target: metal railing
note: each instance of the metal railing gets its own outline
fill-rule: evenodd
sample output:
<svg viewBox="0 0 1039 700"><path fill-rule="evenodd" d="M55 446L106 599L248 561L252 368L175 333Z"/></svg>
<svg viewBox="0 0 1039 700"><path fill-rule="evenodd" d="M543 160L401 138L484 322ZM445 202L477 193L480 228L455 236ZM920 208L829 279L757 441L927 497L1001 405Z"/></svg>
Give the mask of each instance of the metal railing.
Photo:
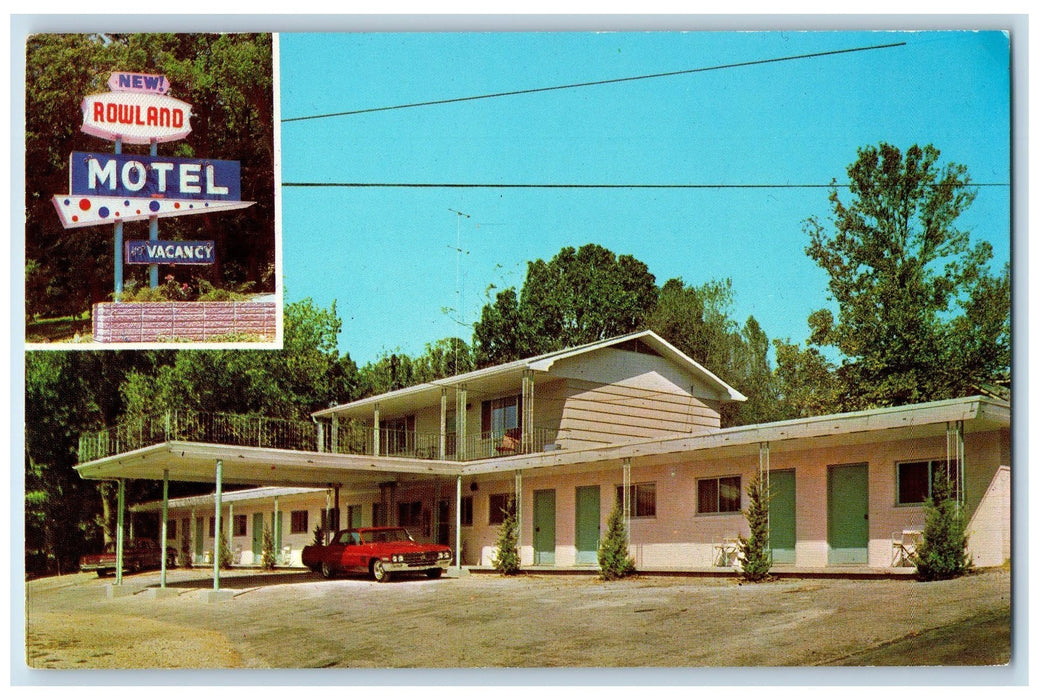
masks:
<svg viewBox="0 0 1039 700"><path fill-rule="evenodd" d="M169 441L183 441L296 450L314 451L316 443L316 427L312 422L247 415L173 410L127 419L117 425L79 436L78 462L83 463Z"/></svg>
<svg viewBox="0 0 1039 700"><path fill-rule="evenodd" d="M240 446L249 446L312 452L318 451L371 456L376 454L375 434L370 425L355 423L340 423L334 432L328 423L321 432L314 422L249 415L172 410L125 420L114 426L80 435L77 461L84 463L170 441L196 442ZM528 445L524 445L518 431L472 434L461 439L455 434L445 435L445 460L468 461L543 451L553 445L557 431L544 428L534 428ZM440 434L388 428L379 429L378 455L432 460L440 458Z"/></svg>

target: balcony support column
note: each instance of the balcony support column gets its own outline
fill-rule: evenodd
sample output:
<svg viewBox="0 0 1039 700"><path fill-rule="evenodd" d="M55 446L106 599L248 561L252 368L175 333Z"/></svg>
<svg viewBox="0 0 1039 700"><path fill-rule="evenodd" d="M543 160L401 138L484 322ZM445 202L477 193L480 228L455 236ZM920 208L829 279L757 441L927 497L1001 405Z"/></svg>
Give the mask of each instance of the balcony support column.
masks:
<svg viewBox="0 0 1039 700"><path fill-rule="evenodd" d="M442 386L440 400L440 420L439 441L438 458L442 460L446 459L446 441L447 393L447 388Z"/></svg>
<svg viewBox="0 0 1039 700"><path fill-rule="evenodd" d="M521 439L521 451L527 455L535 451L535 439L533 423L534 385L534 370L525 369L522 378L521 404L522 412L520 417Z"/></svg>
<svg viewBox="0 0 1039 700"><path fill-rule="evenodd" d="M462 503L462 478L459 474L456 478L455 530L455 539L456 543L455 550L455 566L461 571L462 562L461 558L462 554L461 527Z"/></svg>
<svg viewBox="0 0 1039 700"><path fill-rule="evenodd" d="M456 433L458 436L458 444L456 450L458 461L466 461L467 457L467 445L468 441L467 424L467 390L466 385L462 384L456 388Z"/></svg>
<svg viewBox="0 0 1039 700"><path fill-rule="evenodd" d="M220 591L220 570L221 548L221 522L222 500L222 478L223 464L222 460L216 460L215 477L215 507L214 536L213 581L213 585L214 591Z"/></svg>
<svg viewBox="0 0 1039 700"><path fill-rule="evenodd" d="M380 408L378 403L375 403L373 410L373 456L380 456Z"/></svg>
<svg viewBox="0 0 1039 700"><path fill-rule="evenodd" d="M315 420L316 428L316 451L322 454L325 450L324 437L324 423L320 420Z"/></svg>
<svg viewBox="0 0 1039 700"><path fill-rule="evenodd" d="M333 415L331 423L331 450L334 454L339 452L339 420L337 415Z"/></svg>
<svg viewBox="0 0 1039 700"><path fill-rule="evenodd" d="M117 482L117 513L116 536L116 576L115 585L122 585L123 559L124 539L123 535L124 523L125 497L125 480L119 479Z"/></svg>

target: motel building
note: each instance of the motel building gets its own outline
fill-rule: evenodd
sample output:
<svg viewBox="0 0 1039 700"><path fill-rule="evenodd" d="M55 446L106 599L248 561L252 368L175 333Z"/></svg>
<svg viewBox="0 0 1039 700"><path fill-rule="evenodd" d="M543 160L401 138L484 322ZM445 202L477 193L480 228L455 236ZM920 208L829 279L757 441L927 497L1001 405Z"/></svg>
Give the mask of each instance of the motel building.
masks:
<svg viewBox="0 0 1039 700"><path fill-rule="evenodd" d="M235 566L259 566L264 527L272 531L278 566L301 566L301 548L335 528L402 524L419 541L446 543L456 552L455 570L491 566L499 526L508 508L516 507L522 566L577 570L597 567L597 549L612 508L621 503L636 566L643 571L723 572L737 566L735 538L750 533L744 515L748 485L759 474L770 486L770 538L776 571L858 574L912 572L906 557L919 537L933 473L947 468L968 518L969 551L976 567L998 566L1010 559L1010 407L1007 401L982 396L721 429L719 414L723 403L746 400L741 393L649 330L475 371L316 411L308 422L168 411L81 437L79 473L84 479L182 481L214 484L212 494L134 505L132 517L164 520L166 543L198 566L213 565L221 543L213 534L225 531ZM119 533L123 530L125 504L119 487ZM219 589L219 569L213 566L214 587Z"/></svg>

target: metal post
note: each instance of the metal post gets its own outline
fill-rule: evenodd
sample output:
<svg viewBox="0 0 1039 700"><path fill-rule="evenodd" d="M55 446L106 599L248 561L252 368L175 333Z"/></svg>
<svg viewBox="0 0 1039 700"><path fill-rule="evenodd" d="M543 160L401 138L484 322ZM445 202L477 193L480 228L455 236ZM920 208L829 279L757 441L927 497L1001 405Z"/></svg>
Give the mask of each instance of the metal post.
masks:
<svg viewBox="0 0 1039 700"><path fill-rule="evenodd" d="M119 479L117 491L117 515L116 538L116 585L122 585L123 557L123 549L124 545L123 538L125 497L125 483L123 479Z"/></svg>
<svg viewBox="0 0 1039 700"><path fill-rule="evenodd" d="M330 489L326 489L325 525L324 542L326 545L331 542L333 534L331 526L331 499L332 495Z"/></svg>
<svg viewBox="0 0 1039 700"><path fill-rule="evenodd" d="M375 403L373 411L373 456L379 456L380 452L380 411L379 404Z"/></svg>
<svg viewBox="0 0 1039 700"><path fill-rule="evenodd" d="M325 452L324 439L324 424L320 419L316 423L316 443L317 441L316 452Z"/></svg>
<svg viewBox="0 0 1039 700"><path fill-rule="evenodd" d="M462 565L461 558L461 515L462 493L462 478L460 474L456 479L456 528L455 532L456 538L455 558L456 564L460 571Z"/></svg>
<svg viewBox="0 0 1039 700"><path fill-rule="evenodd" d="M771 493L770 488L770 447L768 442L763 442L759 444L759 486L763 495L766 517L766 546L771 550L770 541L770 497Z"/></svg>
<svg viewBox="0 0 1039 700"><path fill-rule="evenodd" d="M153 242L158 242L158 216L153 216L149 218L149 240ZM158 288L158 264L153 264L149 266L150 288ZM150 155L154 157L157 156L157 142L153 140L150 147Z"/></svg>
<svg viewBox="0 0 1039 700"><path fill-rule="evenodd" d="M272 528L271 527L273 541L275 550L274 555L276 565L280 553L280 527L281 525L279 513L279 503L278 496L274 496L273 503Z"/></svg>
<svg viewBox="0 0 1039 700"><path fill-rule="evenodd" d="M631 544L631 510L630 506L631 500L631 461L629 457L622 460L622 513L623 521L627 538L627 544L630 551Z"/></svg>
<svg viewBox="0 0 1039 700"><path fill-rule="evenodd" d="M163 491L162 514L160 544L161 559L160 580L160 589L166 589L167 565L166 546L168 535L168 499L169 469L163 471Z"/></svg>
<svg viewBox="0 0 1039 700"><path fill-rule="evenodd" d="M213 567L214 591L219 591L220 573L221 537L222 484L222 472L223 464L221 459L216 461L215 479L216 483L215 500L214 541L214 556Z"/></svg>
<svg viewBox="0 0 1039 700"><path fill-rule="evenodd" d="M522 410L520 418L521 424L521 451L526 454L536 451L534 442L535 438L533 426L533 409L534 389L533 370L527 369L523 371L521 396Z"/></svg>
<svg viewBox="0 0 1039 700"><path fill-rule="evenodd" d="M465 385L461 385L456 388L456 432L457 438L456 457L458 461L466 461L467 457L467 445L468 441L467 428L467 389Z"/></svg>
<svg viewBox="0 0 1039 700"><path fill-rule="evenodd" d="M517 552L522 550L522 502L522 472L519 470L515 470L515 507L517 542Z"/></svg>
<svg viewBox="0 0 1039 700"><path fill-rule="evenodd" d="M123 290L123 223L119 221L114 224L114 283L115 301L119 302L119 296ZM117 137L114 143L114 152L121 155L122 149L122 142L121 137Z"/></svg>
<svg viewBox="0 0 1039 700"><path fill-rule="evenodd" d="M447 388L442 386L440 401L440 422L439 441L438 458L442 460L446 459L446 424L447 402Z"/></svg>

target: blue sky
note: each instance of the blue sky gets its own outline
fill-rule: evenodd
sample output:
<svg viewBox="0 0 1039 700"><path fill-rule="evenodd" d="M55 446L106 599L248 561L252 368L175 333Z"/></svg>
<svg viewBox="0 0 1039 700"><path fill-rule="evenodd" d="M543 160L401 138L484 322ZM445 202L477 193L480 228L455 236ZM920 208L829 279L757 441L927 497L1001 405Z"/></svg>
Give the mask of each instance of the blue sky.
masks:
<svg viewBox="0 0 1039 700"><path fill-rule="evenodd" d="M942 161L965 164L975 183L1010 183L1010 86L1008 38L999 32L775 32L280 34L280 100L284 119L711 67L902 42L904 46L570 89L282 123L282 183L379 183L788 185L842 183L859 147L886 141L901 148L930 142L942 151ZM675 276L691 284L731 277L735 293L734 318L756 317L769 337L804 341L809 312L826 305L826 275L805 255L804 219L831 213L826 188L557 189L367 187L309 188L287 186L282 189L284 276L287 301L310 297L325 307L335 300L344 323L339 347L361 365L387 352L421 353L427 343L452 335L471 339L454 308L469 325L477 318L490 287L522 286L527 260L552 258L562 247L596 243L644 261L660 284ZM959 224L994 247L996 271L1010 256L1010 187L986 185Z"/></svg>

